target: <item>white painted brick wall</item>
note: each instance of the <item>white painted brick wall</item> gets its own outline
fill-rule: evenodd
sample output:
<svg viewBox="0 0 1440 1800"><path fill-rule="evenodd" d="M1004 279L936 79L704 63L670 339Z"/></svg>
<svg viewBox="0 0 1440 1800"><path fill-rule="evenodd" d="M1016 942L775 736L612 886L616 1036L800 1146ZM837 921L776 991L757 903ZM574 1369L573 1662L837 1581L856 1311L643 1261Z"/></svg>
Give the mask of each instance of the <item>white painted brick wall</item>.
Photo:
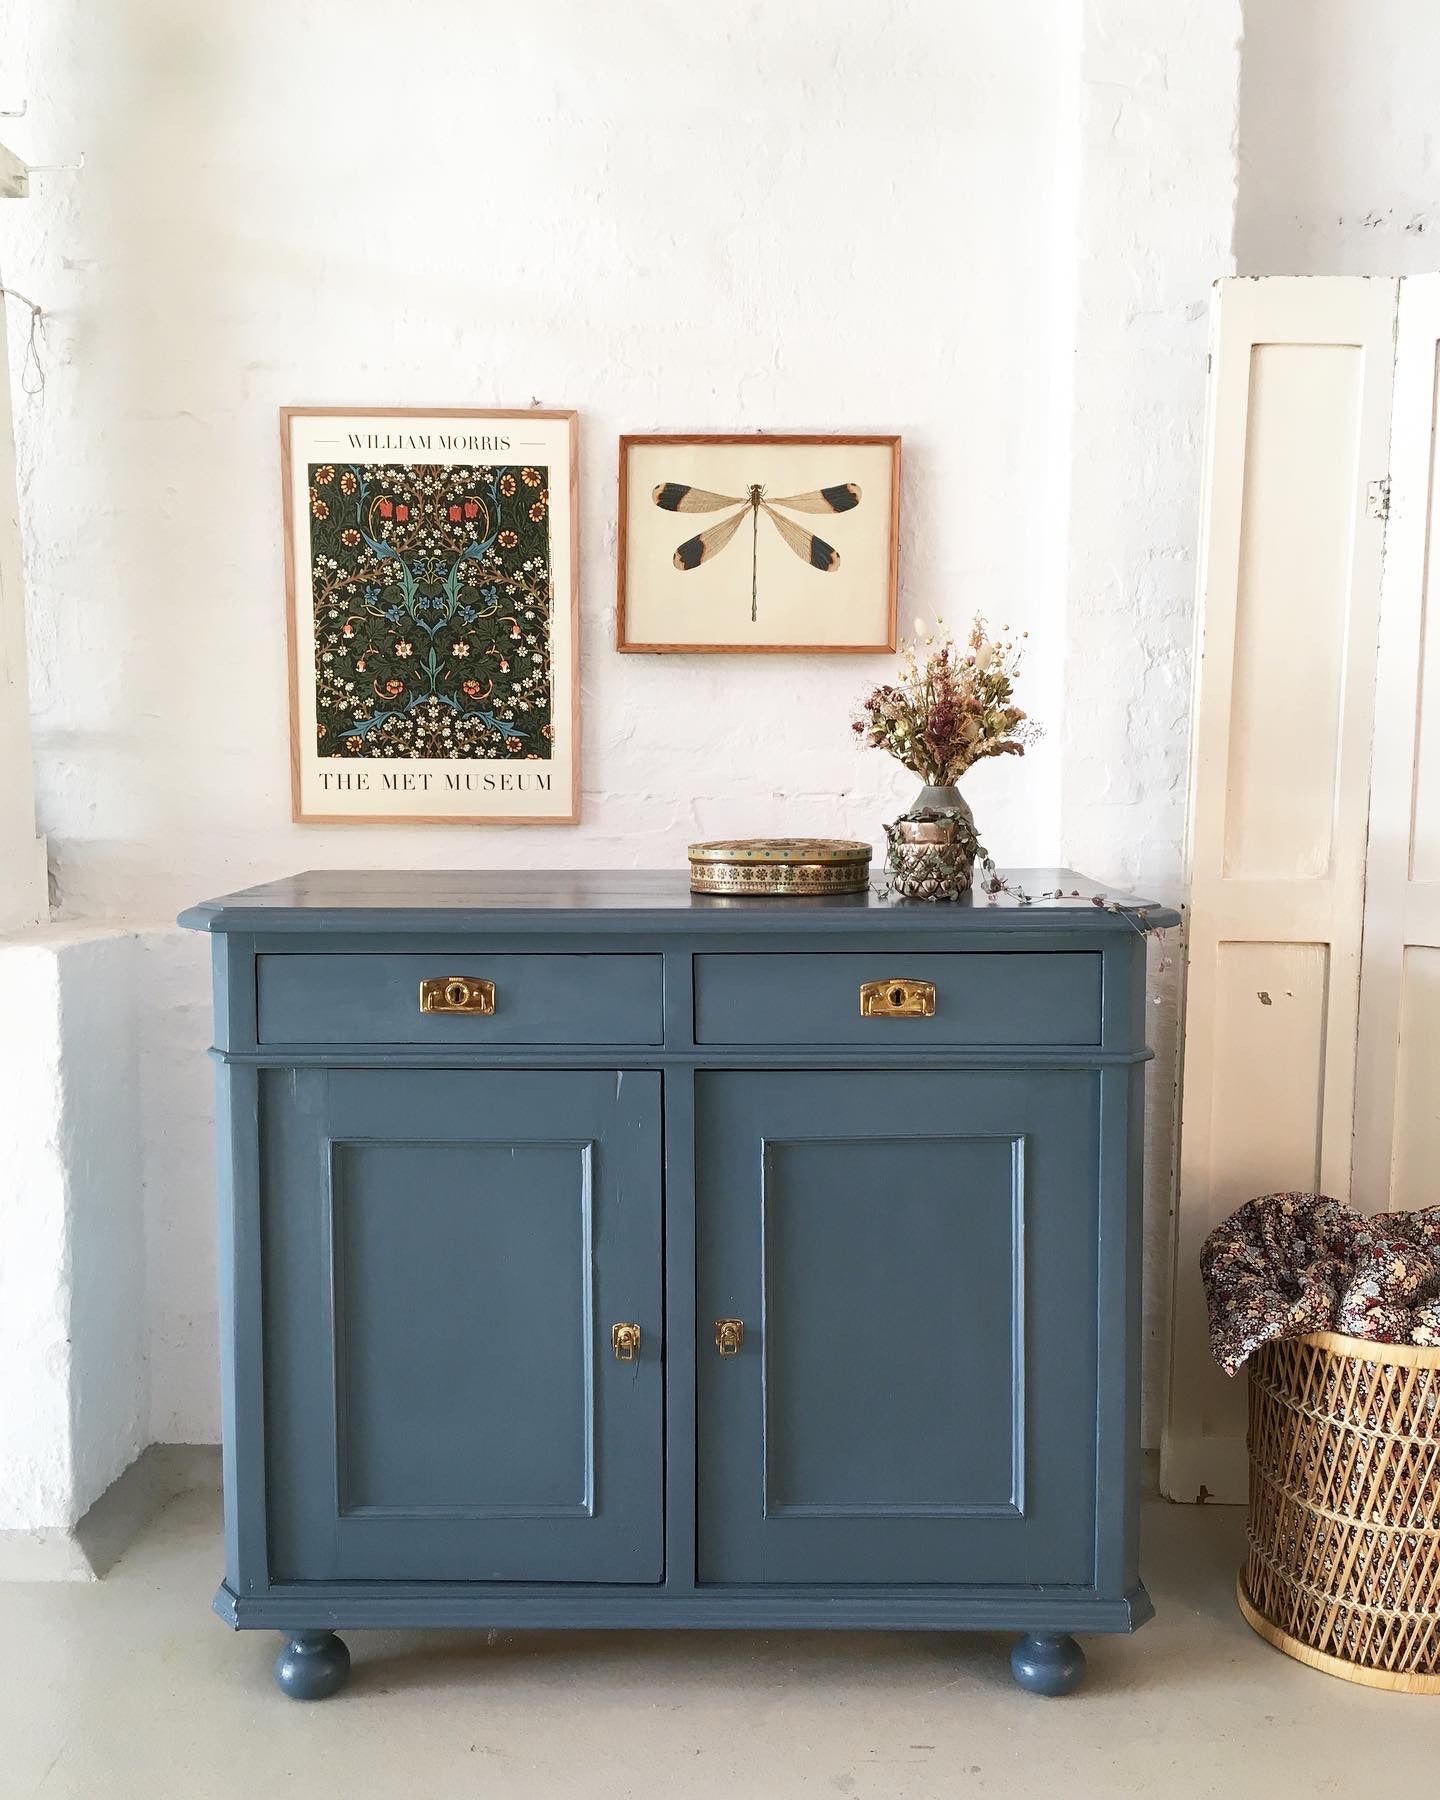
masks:
<svg viewBox="0 0 1440 1800"><path fill-rule="evenodd" d="M1440 267L1440 144L1435 97L1440 76L1440 8L1427 0L1245 0L1245 50L1239 133L1240 185L1234 234L1238 274L1411 274Z"/></svg>
<svg viewBox="0 0 1440 1800"><path fill-rule="evenodd" d="M851 747L850 702L883 665L874 659L619 659L612 653L614 437L624 428L897 428L907 439L902 616L987 612L1033 634L1027 694L1050 734L1035 756L978 771L971 790L986 838L1003 861L1065 858L1102 879L1179 895L1208 285L1230 267L1240 20L1237 0L864 0L701 9L655 0L614 8L567 0L529 14L485 0L432 0L423 17L369 0L199 8L182 0L8 0L0 105L30 104L12 139L35 162L87 159L83 174L39 177L35 198L4 213L3 273L49 309L46 393L16 400L28 542L39 791L63 908L76 917L161 923L193 898L307 865L675 864L694 835L826 828L872 838L910 788L908 776ZM585 823L567 829L301 829L289 824L275 407L282 402L523 404L532 397L582 410ZM1334 198L1408 220L1432 167L1426 61L1405 56L1421 7L1381 0L1373 43L1340 1L1249 0L1255 48L1242 121L1244 267L1288 240L1311 259L1338 253L1325 219ZM214 1435L215 1340L204 945L163 930L144 943L138 1100L144 1135L152 1428L163 1439ZM1152 1430L1169 1179L1176 982L1161 981L1152 1105L1147 1343ZM1337 247L1354 257L1387 235L1363 224ZM1306 130L1317 155L1299 166L1285 132ZM1309 29L1315 54L1286 58Z"/></svg>
<svg viewBox="0 0 1440 1800"><path fill-rule="evenodd" d="M1035 709L1055 722L1064 596L1049 574L1054 522L1036 487L1047 479L1056 121L1071 71L1049 29L1050 0L691 6L566 1L541 10L437 0L419 17L373 0L254 0L243 8L50 0L17 6L21 54L7 76L31 102L18 144L38 162L87 156L83 175L46 177L14 221L5 272L51 308L45 395L18 402L29 538L37 778L63 913L159 922L197 897L308 865L677 865L695 836L823 829L873 840L917 784L883 758L854 749L851 702L889 663L878 658L618 658L613 651L615 438L625 428L899 429L906 437L902 617L988 613L1032 632ZM520 404L534 397L582 410L584 820L579 828L298 828L289 822L276 407L283 402ZM216 1430L212 1180L202 1065L203 946L167 935L148 948L145 1107L155 1432L205 1438ZM977 771L972 797L992 850L1012 863L1054 855L1059 733L1032 758Z"/></svg>
<svg viewBox="0 0 1440 1800"><path fill-rule="evenodd" d="M1159 7L1148 0L1094 0L1088 7L1080 80L1077 292L1073 326L1074 386L1062 749L1062 860L1107 882L1173 902L1182 899L1195 562L1201 475L1209 285L1231 267L1240 21L1239 0L1194 0ZM1148 1083L1145 1260L1145 1442L1157 1438L1165 1363L1180 958L1171 945L1169 969L1153 968L1151 1034L1157 1052Z"/></svg>

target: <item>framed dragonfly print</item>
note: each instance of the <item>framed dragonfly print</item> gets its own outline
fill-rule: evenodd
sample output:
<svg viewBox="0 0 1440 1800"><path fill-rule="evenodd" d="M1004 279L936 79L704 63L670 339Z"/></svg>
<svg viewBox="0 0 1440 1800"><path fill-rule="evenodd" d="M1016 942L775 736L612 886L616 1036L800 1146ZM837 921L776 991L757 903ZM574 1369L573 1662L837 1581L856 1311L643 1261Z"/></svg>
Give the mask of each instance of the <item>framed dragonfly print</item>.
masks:
<svg viewBox="0 0 1440 1800"><path fill-rule="evenodd" d="M620 439L617 643L621 651L716 653L797 652L865 653L894 650L896 642L900 437L754 435L631 435Z"/></svg>
<svg viewBox="0 0 1440 1800"><path fill-rule="evenodd" d="M578 754L576 416L573 412L286 408L280 413L290 661L293 817L299 822L575 822Z"/></svg>

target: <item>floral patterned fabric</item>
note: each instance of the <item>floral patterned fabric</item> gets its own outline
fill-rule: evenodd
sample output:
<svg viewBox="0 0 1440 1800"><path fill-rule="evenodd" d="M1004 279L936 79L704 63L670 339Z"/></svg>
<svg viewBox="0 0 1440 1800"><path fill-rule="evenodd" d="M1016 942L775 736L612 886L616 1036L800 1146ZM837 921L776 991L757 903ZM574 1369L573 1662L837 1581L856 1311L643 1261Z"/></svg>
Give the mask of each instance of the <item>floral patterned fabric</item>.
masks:
<svg viewBox="0 0 1440 1800"><path fill-rule="evenodd" d="M1380 1342L1440 1345L1440 1207L1366 1217L1326 1195L1288 1192L1266 1195L1246 1203L1205 1239L1200 1261L1207 1294L1211 1348L1222 1369L1233 1376L1262 1343L1326 1329Z"/></svg>

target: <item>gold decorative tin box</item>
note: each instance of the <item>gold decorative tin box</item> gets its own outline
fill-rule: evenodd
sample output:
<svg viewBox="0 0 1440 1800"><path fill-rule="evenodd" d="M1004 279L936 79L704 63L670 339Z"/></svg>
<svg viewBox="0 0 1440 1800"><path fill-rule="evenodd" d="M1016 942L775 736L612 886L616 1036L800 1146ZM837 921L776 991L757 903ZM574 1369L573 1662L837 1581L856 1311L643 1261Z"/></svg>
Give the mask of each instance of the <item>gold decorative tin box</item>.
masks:
<svg viewBox="0 0 1440 1800"><path fill-rule="evenodd" d="M809 838L776 838L716 841L689 846L690 890L702 894L778 896L861 894L868 886L871 846L859 841Z"/></svg>

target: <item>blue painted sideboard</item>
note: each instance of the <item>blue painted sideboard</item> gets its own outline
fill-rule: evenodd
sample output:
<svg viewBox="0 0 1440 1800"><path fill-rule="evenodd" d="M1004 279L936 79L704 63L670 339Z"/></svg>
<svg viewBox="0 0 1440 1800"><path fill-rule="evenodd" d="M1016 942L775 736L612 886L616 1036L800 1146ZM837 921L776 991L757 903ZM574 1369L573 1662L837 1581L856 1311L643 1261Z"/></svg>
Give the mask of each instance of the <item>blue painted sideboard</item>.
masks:
<svg viewBox="0 0 1440 1800"><path fill-rule="evenodd" d="M334 1692L350 1661L337 1629L392 1626L1016 1629L1016 1677L1040 1693L1068 1692L1084 1669L1072 1632L1131 1631L1151 1614L1137 1568L1138 1318L1146 929L1176 916L1129 899L1096 906L1094 886L1065 871L1029 871L1024 888L1080 890L1064 901L937 906L866 896L794 899L692 897L683 873L308 873L197 906L181 922L213 933L220 1148L227 1571L215 1607L231 1625L283 1632L277 1679L296 1698Z"/></svg>

